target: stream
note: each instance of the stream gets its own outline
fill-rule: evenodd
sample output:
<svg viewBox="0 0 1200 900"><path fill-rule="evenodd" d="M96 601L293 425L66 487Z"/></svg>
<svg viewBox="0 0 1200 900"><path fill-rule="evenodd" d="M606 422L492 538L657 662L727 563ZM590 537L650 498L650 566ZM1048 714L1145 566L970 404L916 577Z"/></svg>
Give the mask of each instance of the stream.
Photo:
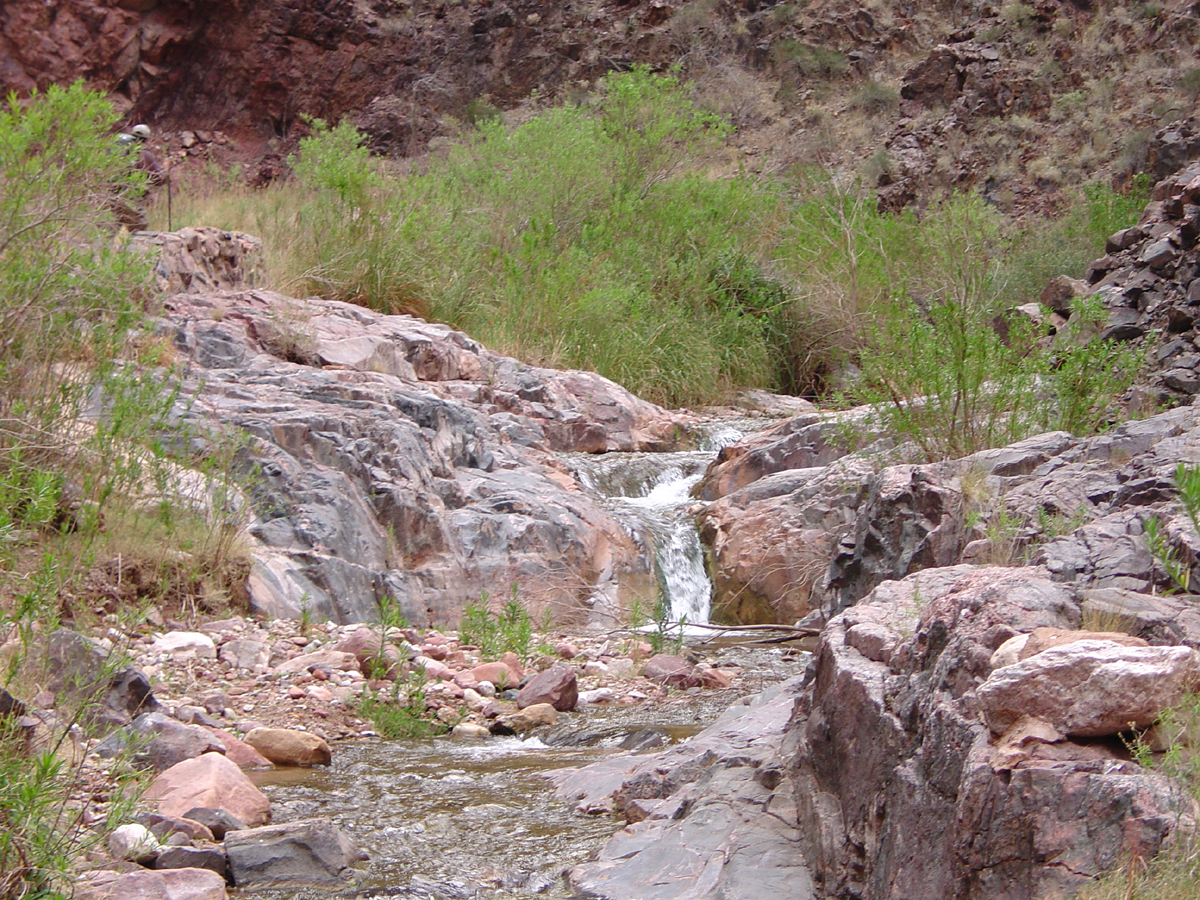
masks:
<svg viewBox="0 0 1200 900"><path fill-rule="evenodd" d="M741 666L744 674L733 691L689 690L658 703L596 707L561 716L560 724L521 739L394 741L369 740L340 745L327 769L279 769L250 773L271 800L277 823L317 817L335 822L371 859L356 885L338 896L416 900L489 900L493 898L569 898L563 871L585 860L624 823L614 816L578 816L570 803L556 799L545 773L561 768L585 765L620 749L621 741L639 729L654 728L663 740L679 741L704 728L735 700L796 673L804 658L789 650L708 645L696 649L719 666ZM646 617L676 624L690 640L712 635L686 626L707 623L711 593L702 546L689 510L691 490L721 447L738 439L751 429L729 424L711 428L702 450L667 454L629 453L568 457L568 463L583 486L596 492L643 549L647 566L656 572L663 597L659 610L645 610ZM331 896L330 890L244 892L240 897L267 900L314 900Z"/></svg>
<svg viewBox="0 0 1200 900"><path fill-rule="evenodd" d="M269 900L316 900L330 896L414 900L506 900L510 898L571 898L562 872L585 860L625 823L619 817L576 815L572 804L556 798L545 774L555 769L584 765L618 750L622 739L643 728L660 729L668 741L682 740L711 723L732 701L799 672L805 658L794 651L731 646L708 654L721 665L742 665L746 674L731 691L686 691L658 704L596 707L560 716L560 724L529 736L471 741L448 738L420 741L384 741L372 739L338 745L329 768L260 770L247 773L272 801L276 823L316 817L335 822L371 857L356 886L337 893L326 889L232 892L231 896Z"/></svg>

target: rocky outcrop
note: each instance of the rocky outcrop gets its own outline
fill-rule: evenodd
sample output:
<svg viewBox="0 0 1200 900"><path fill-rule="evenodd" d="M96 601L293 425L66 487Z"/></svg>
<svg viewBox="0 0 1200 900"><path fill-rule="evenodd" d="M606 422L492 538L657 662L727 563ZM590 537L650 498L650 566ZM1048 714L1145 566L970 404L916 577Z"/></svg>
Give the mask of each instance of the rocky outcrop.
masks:
<svg viewBox="0 0 1200 900"><path fill-rule="evenodd" d="M860 600L880 583L926 569L973 561L1011 562L1023 556L1046 566L1055 579L1085 587L1145 591L1168 584L1165 571L1154 562L1143 537L1142 524L1150 515L1162 517L1177 548L1188 560L1196 557L1176 505L1172 476L1179 461L1200 458L1200 429L1195 408L1184 407L1124 424L1089 440L1053 432L959 460L925 465L879 465L880 456L850 455L829 466L773 470L712 503L700 513L702 535L711 547L717 609L764 609L785 621L820 608L828 617Z"/></svg>
<svg viewBox="0 0 1200 900"><path fill-rule="evenodd" d="M882 584L825 627L807 673L743 707L733 706L713 727L675 748L649 756L612 758L557 777L559 793L585 814L616 808L631 824L602 849L595 860L572 869L569 880L581 896L604 898L820 897L889 900L917 897L973 898L1066 897L1131 853L1154 854L1173 827L1200 811L1171 781L1133 763L1115 732L1150 722L1163 705L1179 701L1196 657L1190 648L1129 646L1127 638L1066 641L1083 619L1082 590L1054 581L1047 569L959 566L932 569ZM1034 632L1054 645L1012 665L994 668L1002 646ZM1155 683L1152 700L1140 689L1142 676Z"/></svg>
<svg viewBox="0 0 1200 900"><path fill-rule="evenodd" d="M567 617L614 613L624 592L639 590L650 575L634 542L593 496L584 492L557 457L558 453L669 448L686 433L691 420L667 413L592 373L537 369L491 352L459 332L406 316L386 316L343 303L293 299L263 291L177 294L168 300L162 327L190 366L179 414L207 436L208 453L225 446L235 454L230 473L244 486L242 506L221 514L242 522L257 542L248 590L254 608L270 615L360 621L377 618L380 603L395 601L413 625L454 622L467 601L517 588L532 609L551 603ZM220 255L244 236L211 234L196 243ZM171 279L172 258L162 257Z"/></svg>

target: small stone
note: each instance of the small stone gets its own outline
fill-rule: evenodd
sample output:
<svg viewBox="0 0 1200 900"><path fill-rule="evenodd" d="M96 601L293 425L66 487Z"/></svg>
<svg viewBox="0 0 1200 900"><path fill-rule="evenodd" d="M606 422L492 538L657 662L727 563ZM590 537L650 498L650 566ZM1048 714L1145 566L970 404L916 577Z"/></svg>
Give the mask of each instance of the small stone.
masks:
<svg viewBox="0 0 1200 900"><path fill-rule="evenodd" d="M481 725L474 723L467 723L463 722L454 726L451 733L454 737L463 738L481 738L490 737L491 733L489 729Z"/></svg>

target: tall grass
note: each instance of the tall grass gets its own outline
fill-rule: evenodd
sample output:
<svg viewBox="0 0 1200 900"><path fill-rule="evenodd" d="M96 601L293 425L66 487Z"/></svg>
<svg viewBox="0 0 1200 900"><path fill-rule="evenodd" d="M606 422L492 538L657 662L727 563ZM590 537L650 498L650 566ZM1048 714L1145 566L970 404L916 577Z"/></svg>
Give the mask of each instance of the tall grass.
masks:
<svg viewBox="0 0 1200 900"><path fill-rule="evenodd" d="M673 77L637 69L605 78L594 102L550 108L516 127L492 117L406 177L390 177L349 126L317 126L294 160L299 183L263 192L260 205L226 195L192 214L224 227L256 231L266 238L269 268L284 287L362 302L385 311L410 312L459 327L494 348L534 364L593 369L660 403L676 406L716 402L752 386L827 398L881 338L897 308L910 318L949 298L969 297L973 327L1011 306L1034 301L1053 274L1080 274L1085 263L1101 253L1105 235L1135 220L1146 195L1123 196L1100 184L1088 187L1065 217L1016 226L974 198L950 197L918 214L880 214L869 193L809 169L778 177L711 178L707 173L730 130Z"/></svg>

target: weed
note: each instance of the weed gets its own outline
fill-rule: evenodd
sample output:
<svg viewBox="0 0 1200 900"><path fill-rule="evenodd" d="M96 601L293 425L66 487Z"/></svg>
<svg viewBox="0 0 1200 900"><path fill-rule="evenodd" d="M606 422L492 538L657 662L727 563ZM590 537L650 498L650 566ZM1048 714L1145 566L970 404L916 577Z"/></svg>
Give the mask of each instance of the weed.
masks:
<svg viewBox="0 0 1200 900"><path fill-rule="evenodd" d="M462 643L478 646L483 659L496 659L510 651L522 658L528 656L532 643L532 619L519 597L519 588L514 583L510 599L498 615L493 613L488 608L488 595L484 592L479 600L468 604L464 609L459 626L459 638Z"/></svg>
<svg viewBox="0 0 1200 900"><path fill-rule="evenodd" d="M423 676L413 675L399 678L392 684L389 695L378 692L364 692L357 706L357 713L371 721L376 732L385 740L415 739L430 737L447 730L444 724L428 715L426 708Z"/></svg>
<svg viewBox="0 0 1200 900"><path fill-rule="evenodd" d="M1155 560L1161 564L1171 582L1177 589L1187 592L1190 587L1190 568L1171 544L1166 531L1166 527L1156 515L1152 515L1143 521L1143 530L1147 546Z"/></svg>

